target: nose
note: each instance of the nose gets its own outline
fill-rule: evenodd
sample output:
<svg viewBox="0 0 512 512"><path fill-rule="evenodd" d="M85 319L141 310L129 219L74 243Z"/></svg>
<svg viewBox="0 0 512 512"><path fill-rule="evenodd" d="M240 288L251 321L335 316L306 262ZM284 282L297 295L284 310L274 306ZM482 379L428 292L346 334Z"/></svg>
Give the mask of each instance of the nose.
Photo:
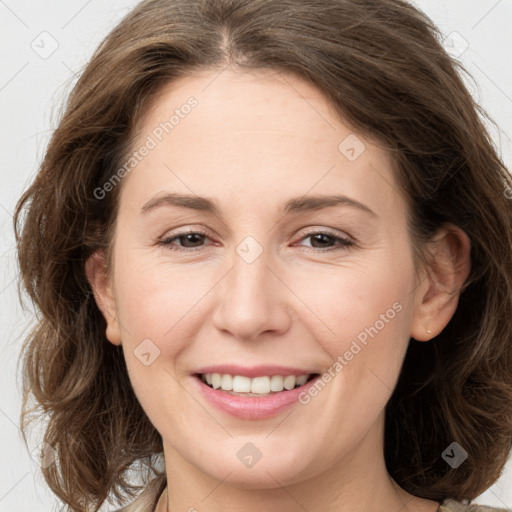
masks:
<svg viewBox="0 0 512 512"><path fill-rule="evenodd" d="M278 276L279 272L269 259L268 254L264 251L255 261L247 262L237 254L234 255L232 268L216 288L216 306L213 316L214 326L220 331L241 340L249 341L261 339L267 336L284 334L290 327L292 319L290 312L290 305L286 302L292 294L286 287L284 276Z"/></svg>

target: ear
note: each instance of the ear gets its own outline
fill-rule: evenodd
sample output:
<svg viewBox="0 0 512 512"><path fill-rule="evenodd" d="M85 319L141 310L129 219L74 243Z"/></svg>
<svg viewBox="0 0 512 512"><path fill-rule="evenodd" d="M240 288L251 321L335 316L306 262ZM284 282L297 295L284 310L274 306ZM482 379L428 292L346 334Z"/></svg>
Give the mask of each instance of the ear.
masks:
<svg viewBox="0 0 512 512"><path fill-rule="evenodd" d="M417 289L419 293L414 312L411 328L411 337L419 341L427 341L436 336L446 327L456 310L462 286L470 273L471 264L470 255L471 243L466 233L456 226L449 224L438 230L429 244L432 248L428 255L428 262L425 280Z"/></svg>
<svg viewBox="0 0 512 512"><path fill-rule="evenodd" d="M90 285L93 291L96 303L103 315L107 323L106 334L107 339L115 345L121 345L121 335L120 326L117 319L116 302L111 277L108 275L106 261L103 251L96 251L87 260L85 266L85 272Z"/></svg>

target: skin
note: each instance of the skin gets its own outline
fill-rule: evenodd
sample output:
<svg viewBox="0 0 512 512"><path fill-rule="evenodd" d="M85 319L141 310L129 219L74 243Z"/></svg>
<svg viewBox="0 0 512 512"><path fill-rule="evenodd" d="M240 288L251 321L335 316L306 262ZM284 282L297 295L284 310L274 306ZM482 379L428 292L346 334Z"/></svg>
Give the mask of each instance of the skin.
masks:
<svg viewBox="0 0 512 512"><path fill-rule="evenodd" d="M163 438L168 485L155 510L245 511L374 511L376 503L385 511L436 511L439 503L414 497L398 487L386 471L383 454L384 409L396 383L410 337L427 342L445 327L457 307L458 291L469 272L469 239L454 225L439 231L432 242L429 268L414 268L405 197L399 192L389 154L360 135L338 119L320 92L297 77L272 72L242 73L227 69L221 73L205 70L167 85L140 121L133 149L139 148L156 127L193 95L199 103L123 180L114 243L113 272L108 275L101 253L94 254L85 266L99 306L107 321L107 340L123 347L132 385L146 413ZM306 405L297 404L269 420L246 420L233 417L215 408L198 393L191 374L203 365L230 363L243 365L276 364L326 372L365 327L373 326L394 303L400 303L401 311ZM159 194L171 192L210 197L218 206L220 215L167 205L142 213L142 206ZM285 215L283 205L289 198L336 193L364 204L373 214L345 204ZM338 149L339 143L353 133L366 145L362 154L351 162ZM235 251L246 236L253 236L263 251L251 264ZM133 354L143 339L150 339L161 352L148 367ZM236 453L249 441L263 454L253 468L244 467ZM206 237L174 239L169 246L158 243L189 229L194 232L209 231ZM353 245L342 246L336 238L319 239L312 234L320 231L351 240Z"/></svg>

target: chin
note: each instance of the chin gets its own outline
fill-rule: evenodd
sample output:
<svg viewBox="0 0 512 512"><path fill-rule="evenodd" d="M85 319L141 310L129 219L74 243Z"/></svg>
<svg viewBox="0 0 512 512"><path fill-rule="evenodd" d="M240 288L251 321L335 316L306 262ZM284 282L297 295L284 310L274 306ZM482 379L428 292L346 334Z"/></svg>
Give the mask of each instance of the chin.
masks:
<svg viewBox="0 0 512 512"><path fill-rule="evenodd" d="M229 471L220 475L218 470L211 476L218 480L237 488L257 490L282 488L283 486L290 485L302 480L297 474L297 468L293 466L285 468L274 464L269 467L263 465L259 467L248 468L235 464ZM230 470L232 472L226 477Z"/></svg>
<svg viewBox="0 0 512 512"><path fill-rule="evenodd" d="M204 460L198 461L197 468L215 479L241 489L271 489L294 484L313 476L314 470L304 458L311 457L310 453L302 454L291 447L284 450L283 456L277 450L271 451L269 446L265 451L270 455L261 454L261 458L257 459L256 449L248 444L242 443L242 450L238 445L236 451L229 448L223 449L218 457L209 457L208 461ZM250 454L254 449L253 460L249 460ZM259 443L256 437L255 444Z"/></svg>

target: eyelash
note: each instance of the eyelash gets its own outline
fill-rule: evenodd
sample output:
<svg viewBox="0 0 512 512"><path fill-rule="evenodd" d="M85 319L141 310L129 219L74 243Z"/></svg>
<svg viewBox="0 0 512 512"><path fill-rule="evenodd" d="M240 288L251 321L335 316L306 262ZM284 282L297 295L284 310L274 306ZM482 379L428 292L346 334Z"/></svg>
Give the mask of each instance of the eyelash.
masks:
<svg viewBox="0 0 512 512"><path fill-rule="evenodd" d="M347 238L342 237L329 230L324 230L320 231L313 231L305 234L301 239L302 240L319 235L327 235L339 243L339 245L337 246L324 249L319 248L307 247L305 248L306 252L313 252L317 253L322 252L328 252L341 250L345 250L354 245L353 241ZM209 238L209 234L205 231L201 230L197 230L189 229L191 230L176 233L171 236L162 239L157 243L173 251L184 252L201 252L205 250L203 247L193 248L183 248L179 246L173 246L172 242L175 240L192 234L199 235Z"/></svg>

